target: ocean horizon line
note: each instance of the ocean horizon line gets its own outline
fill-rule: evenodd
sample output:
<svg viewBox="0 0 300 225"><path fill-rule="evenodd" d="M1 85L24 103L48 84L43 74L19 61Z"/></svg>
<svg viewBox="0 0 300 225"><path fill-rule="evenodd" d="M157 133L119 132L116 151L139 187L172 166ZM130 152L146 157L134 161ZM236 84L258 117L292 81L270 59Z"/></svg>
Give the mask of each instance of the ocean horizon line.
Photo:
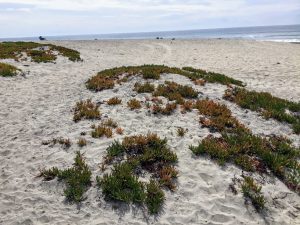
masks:
<svg viewBox="0 0 300 225"><path fill-rule="evenodd" d="M37 36L21 37L0 38L1 41L31 41L38 40L38 37L42 35L44 37L49 41L70 40L101 40L134 39L132 40L141 39L169 39L173 38L178 39L244 39L268 41L289 42L300 42L300 24L291 24L289 25L282 25L260 26L233 27L219 28L197 29L178 30L168 31L151 31L139 32L117 33L91 34L82 34L60 35L45 35L41 34Z"/></svg>

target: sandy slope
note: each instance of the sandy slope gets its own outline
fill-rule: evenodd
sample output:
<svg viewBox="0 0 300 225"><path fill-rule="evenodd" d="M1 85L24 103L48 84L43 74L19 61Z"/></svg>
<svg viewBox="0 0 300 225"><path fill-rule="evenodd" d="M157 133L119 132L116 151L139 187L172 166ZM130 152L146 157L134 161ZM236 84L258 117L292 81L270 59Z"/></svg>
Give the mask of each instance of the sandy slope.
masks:
<svg viewBox="0 0 300 225"><path fill-rule="evenodd" d="M201 128L197 122L199 117L196 111L182 115L178 112L168 117L151 116L145 108L133 113L126 108L126 100L137 94L132 91L133 81L106 91L95 94L86 89L84 83L90 76L103 69L121 65L162 64L173 66L192 66L222 73L242 80L248 83L248 88L270 92L275 95L296 101L300 101L300 45L277 43L221 40L193 41L93 41L59 42L59 44L79 50L85 62L73 63L63 58L59 58L56 64L12 63L30 74L25 77L0 78L0 224L170 224L300 224L300 197L288 190L280 181L269 178L265 180L263 191L267 198L268 210L264 216L255 213L251 206L245 206L241 194L235 196L227 188L234 175L240 175L242 171L230 165L222 168L207 159L194 157L188 149L189 144L195 144L209 133L206 129ZM174 193L167 192L165 210L157 217L149 217L144 209L114 205L105 201L100 191L93 185L86 194L87 198L80 208L64 203L63 188L57 181L45 182L35 177L38 173L38 169L47 166L70 167L73 161L74 153L78 149L76 142L82 131L90 131L91 121L85 121L75 124L72 120L72 108L77 100L91 98L99 103L113 96L123 97L123 105L114 107L101 105L102 115L114 118L125 130L125 135L134 135L151 131L169 139L168 143L177 154L179 158L178 168L181 174L178 180L178 190ZM245 111L221 99L225 86L208 84L204 87L195 87L206 96L225 103L233 110L233 114L257 134L268 134L272 133L289 135L298 146L300 143L300 137L293 134L289 127L271 120L265 121L255 113ZM94 176L100 173L99 164L106 148L114 140L105 138L96 140L87 135L88 146L83 149ZM69 137L73 142L72 148L65 150L58 146L51 148L41 145L41 141L60 136ZM172 80L182 84L194 85L187 79L177 75L165 75L162 80ZM184 139L177 137L176 132L177 127L186 127L190 130ZM144 100L146 94L139 94L137 98ZM123 138L114 134L114 138Z"/></svg>

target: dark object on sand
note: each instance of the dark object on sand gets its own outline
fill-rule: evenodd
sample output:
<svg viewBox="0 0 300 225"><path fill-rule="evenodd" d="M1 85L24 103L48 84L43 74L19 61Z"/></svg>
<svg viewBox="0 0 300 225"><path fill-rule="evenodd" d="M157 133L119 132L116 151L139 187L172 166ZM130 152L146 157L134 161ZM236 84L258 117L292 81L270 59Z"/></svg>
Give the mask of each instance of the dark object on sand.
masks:
<svg viewBox="0 0 300 225"><path fill-rule="evenodd" d="M175 39L176 38L172 38L173 42Z"/></svg>
<svg viewBox="0 0 300 225"><path fill-rule="evenodd" d="M47 39L41 36L39 36L39 40L42 41L46 40Z"/></svg>
<svg viewBox="0 0 300 225"><path fill-rule="evenodd" d="M157 37L156 37L157 40L161 38Z"/></svg>

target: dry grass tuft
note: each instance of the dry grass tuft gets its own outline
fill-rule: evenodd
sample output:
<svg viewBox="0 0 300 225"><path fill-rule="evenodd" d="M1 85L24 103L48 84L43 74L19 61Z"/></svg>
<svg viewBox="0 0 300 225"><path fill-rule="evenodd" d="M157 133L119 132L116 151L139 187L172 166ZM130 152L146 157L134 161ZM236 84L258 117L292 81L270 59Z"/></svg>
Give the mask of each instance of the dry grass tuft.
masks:
<svg viewBox="0 0 300 225"><path fill-rule="evenodd" d="M261 186L257 185L252 177L245 176L241 187L245 198L248 200L249 199L257 211L260 211L264 209L265 207L265 201L264 197L261 192Z"/></svg>
<svg viewBox="0 0 300 225"><path fill-rule="evenodd" d="M96 92L101 91L106 89L110 89L114 88L115 82L114 84L114 79L107 77L97 76L95 76L93 77L87 81L86 86L88 89L96 91Z"/></svg>
<svg viewBox="0 0 300 225"><path fill-rule="evenodd" d="M185 136L185 134L186 134L188 130L181 127L180 126L177 130L177 135L181 137Z"/></svg>
<svg viewBox="0 0 300 225"><path fill-rule="evenodd" d="M214 130L220 131L236 129L247 130L236 118L232 117L231 112L225 105L218 104L211 100L199 100L194 104L194 108L198 109L199 113L208 117L208 119L201 118L200 121L203 125L204 126L208 127Z"/></svg>
<svg viewBox="0 0 300 225"><path fill-rule="evenodd" d="M152 113L155 114L170 115L176 110L177 106L177 104L175 103L167 103L165 107L161 107L160 105L156 104L155 103L152 107Z"/></svg>
<svg viewBox="0 0 300 225"><path fill-rule="evenodd" d="M93 103L92 103L90 99L87 99L89 100L77 102L75 107L74 110L74 114L73 119L76 123L77 122L83 119L99 119L100 117L100 112L98 108L100 107Z"/></svg>
<svg viewBox="0 0 300 225"><path fill-rule="evenodd" d="M181 106L182 111L180 112L184 113L192 111L192 110L194 107L194 101L190 100L186 101L185 100Z"/></svg>
<svg viewBox="0 0 300 225"><path fill-rule="evenodd" d="M195 81L194 79L194 84L197 85L204 86L206 84L206 80L202 79L196 79Z"/></svg>
<svg viewBox="0 0 300 225"><path fill-rule="evenodd" d="M109 118L109 119L103 121L102 124L104 126L113 128L117 128L118 126L117 121L116 123L113 119Z"/></svg>
<svg viewBox="0 0 300 225"><path fill-rule="evenodd" d="M87 145L87 142L85 138L79 138L78 142L77 143L79 147L83 147Z"/></svg>
<svg viewBox="0 0 300 225"><path fill-rule="evenodd" d="M156 90L153 94L155 96L162 96L167 98L171 101L176 101L177 104L183 104L184 102L184 98L189 98L189 99L198 97L198 93L191 87L185 85L185 86L178 84L174 82L168 82L166 81L164 85L159 85Z"/></svg>
<svg viewBox="0 0 300 225"><path fill-rule="evenodd" d="M125 130L120 127L119 127L117 128L116 129L116 133L120 135L123 135L124 131Z"/></svg>
<svg viewBox="0 0 300 225"><path fill-rule="evenodd" d="M110 98L107 102L108 105L116 105L121 104L122 100L117 97L112 97L114 98Z"/></svg>
<svg viewBox="0 0 300 225"><path fill-rule="evenodd" d="M112 134L112 129L109 127L104 126L102 125L98 125L100 126L96 126L94 129L94 131L92 131L92 137L95 138L100 138L104 136L108 137L106 138L111 138L113 133Z"/></svg>
<svg viewBox="0 0 300 225"><path fill-rule="evenodd" d="M137 83L135 83L134 87L134 91L138 92L139 93L151 93L155 90L155 86L152 84L148 82L147 82L143 84Z"/></svg>
<svg viewBox="0 0 300 225"><path fill-rule="evenodd" d="M57 138L54 138L50 140L44 141L42 141L42 145L49 145L51 147L55 146L53 145L59 144L63 146L64 148L68 148L71 147L71 143L70 139L66 138L68 139L65 139L61 137Z"/></svg>
<svg viewBox="0 0 300 225"><path fill-rule="evenodd" d="M132 110L136 109L140 109L142 107L140 101L136 99L132 99L127 102L128 107Z"/></svg>

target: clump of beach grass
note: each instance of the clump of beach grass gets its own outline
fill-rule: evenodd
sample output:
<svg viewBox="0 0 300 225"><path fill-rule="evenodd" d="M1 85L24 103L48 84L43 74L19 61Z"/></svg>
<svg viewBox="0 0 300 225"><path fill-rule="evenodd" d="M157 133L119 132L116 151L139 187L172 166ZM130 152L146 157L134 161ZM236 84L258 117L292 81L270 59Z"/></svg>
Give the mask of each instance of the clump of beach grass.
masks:
<svg viewBox="0 0 300 225"><path fill-rule="evenodd" d="M109 118L110 119L105 119L107 120L102 121L102 125L107 127L116 128L118 127L117 121L116 123L113 119Z"/></svg>
<svg viewBox="0 0 300 225"><path fill-rule="evenodd" d="M105 174L102 179L98 177L97 180L98 186L101 187L103 193L106 199L110 199L114 200L121 201L128 203L140 203L144 202L146 196L144 184L138 180L138 177L134 174L132 170L132 166L128 163L123 163L119 164L116 164L112 170L111 174Z"/></svg>
<svg viewBox="0 0 300 225"><path fill-rule="evenodd" d="M57 144L59 144L63 146L64 148L68 148L71 147L71 143L72 144L69 138L64 138L60 137L58 138L54 138L50 140L44 141L42 141L42 145L50 145L52 147Z"/></svg>
<svg viewBox="0 0 300 225"><path fill-rule="evenodd" d="M140 109L142 107L140 101L136 99L132 99L127 102L128 107L132 110L136 109Z"/></svg>
<svg viewBox="0 0 300 225"><path fill-rule="evenodd" d="M152 84L148 82L147 82L143 84L137 83L135 83L134 87L134 91L138 92L139 93L151 93L155 90L155 86Z"/></svg>
<svg viewBox="0 0 300 225"><path fill-rule="evenodd" d="M77 122L83 119L99 119L101 114L100 115L99 107L89 99L88 100L82 101L77 102L75 107L74 110L74 114L73 119L76 123Z"/></svg>
<svg viewBox="0 0 300 225"><path fill-rule="evenodd" d="M97 178L98 184L106 198L109 199L127 202L146 204L151 214L158 213L164 201L164 194L160 187L163 186L171 190L175 190L176 187L174 183L178 173L173 164L177 162L177 156L168 148L166 139L161 139L155 134L148 133L147 135L140 135L125 137L121 143L118 141L114 141L107 149L107 154L105 158L105 163L113 163L113 168L111 174L106 174L101 178ZM153 178L147 183L139 181L140 170L144 170L151 174Z"/></svg>
<svg viewBox="0 0 300 225"><path fill-rule="evenodd" d="M79 147L83 147L87 145L87 142L85 138L79 138L78 142L77 143Z"/></svg>
<svg viewBox="0 0 300 225"><path fill-rule="evenodd" d="M120 127L117 127L116 129L116 133L120 135L122 135L124 133L124 129Z"/></svg>
<svg viewBox="0 0 300 225"><path fill-rule="evenodd" d="M177 130L177 135L180 137L186 136L185 135L187 131L188 130L181 127L180 126Z"/></svg>
<svg viewBox="0 0 300 225"><path fill-rule="evenodd" d="M224 98L235 103L243 108L249 109L253 111L257 111L261 113L265 118L272 118L277 120L281 122L285 122L291 124L295 133L300 134L300 103L296 103L276 97L272 96L270 93L264 92L249 91L245 89L241 88L233 88L231 89L227 89L224 95Z"/></svg>
<svg viewBox="0 0 300 225"><path fill-rule="evenodd" d="M79 52L75 50L51 44L44 44L32 42L2 42L0 45L0 59L14 59L18 62L22 57L24 52L31 57L32 61L37 62L51 62L55 61L57 57L54 53L55 51L59 54L67 58L72 61L79 61L81 60Z"/></svg>
<svg viewBox="0 0 300 225"><path fill-rule="evenodd" d="M220 131L236 129L247 130L238 120L231 115L231 111L224 105L215 102L211 100L205 99L203 100L197 100L194 105L194 108L198 110L200 114L204 115L208 118L206 120L200 119L200 122L205 126L207 126L213 130Z"/></svg>
<svg viewBox="0 0 300 225"><path fill-rule="evenodd" d="M95 126L95 127L91 134L93 138L100 138L104 136L108 137L106 138L111 138L113 134L112 131L113 130L109 127L105 126L101 124L102 125Z"/></svg>
<svg viewBox="0 0 300 225"><path fill-rule="evenodd" d="M177 106L177 104L175 103L168 103L164 106L166 107L161 106L158 104L154 104L152 107L152 113L155 114L170 115L176 110Z"/></svg>
<svg viewBox="0 0 300 225"><path fill-rule="evenodd" d="M153 94L153 96L162 96L167 98L171 101L176 101L177 104L183 104L184 102L184 98L193 99L194 99L198 97L198 93L191 87L186 85L181 85L174 82L172 82L166 81L165 84L159 85Z"/></svg>
<svg viewBox="0 0 300 225"><path fill-rule="evenodd" d="M226 76L222 74L208 72L203 70L196 69L189 67L185 67L181 69L174 67L169 67L162 65L141 65L143 66L138 66L118 67L101 71L87 81L86 85L88 89L96 91L101 91L105 89L110 89L114 87L114 81L120 83L124 76L127 80L129 76L142 75L144 79L159 79L161 74L167 73L172 74L178 74L186 77L194 81L200 79L213 83L220 83L226 85L232 84L240 86L244 86L242 82Z"/></svg>
<svg viewBox="0 0 300 225"><path fill-rule="evenodd" d="M149 211L151 214L155 214L159 212L162 206L165 199L165 195L163 191L161 189L158 183L154 180L150 180L149 184L147 184L147 189L145 202Z"/></svg>
<svg viewBox="0 0 300 225"><path fill-rule="evenodd" d="M186 71L192 72L200 78L210 83L219 83L225 85L233 84L239 86L244 86L243 82L232 78L222 74L212 72L208 72L204 70L192 68L193 67L183 67L182 69Z"/></svg>
<svg viewBox="0 0 300 225"><path fill-rule="evenodd" d="M291 141L285 138L276 136L272 137L261 137L253 134L243 125L232 116L230 111L225 105L221 105L210 100L200 100L196 103L196 107L202 115L207 116L210 121L209 125L221 133L222 137L215 137L210 135L203 139L196 147L190 146L190 148L195 155L207 155L220 164L223 165L227 162L232 162L246 171L255 172L266 173L268 169L278 178L284 182L289 189L299 192L300 190L300 175L299 171L300 165L297 159L300 155L299 150L291 144Z"/></svg>
<svg viewBox="0 0 300 225"><path fill-rule="evenodd" d="M184 101L181 106L182 111L180 112L184 113L192 111L192 110L194 107L194 101L190 100L186 100L188 101Z"/></svg>
<svg viewBox="0 0 300 225"><path fill-rule="evenodd" d="M241 186L243 194L246 199L251 201L252 204L257 211L260 211L264 209L265 207L265 199L262 193L261 194L261 189L262 187L255 183L254 179L253 178L248 176L244 176L244 180Z"/></svg>
<svg viewBox="0 0 300 225"><path fill-rule="evenodd" d="M106 89L110 89L114 88L115 84L114 79L108 77L96 76L94 77L93 77L87 81L86 85L88 89L96 91L96 92L101 91Z"/></svg>
<svg viewBox="0 0 300 225"><path fill-rule="evenodd" d="M28 52L27 50L27 55L31 57L32 61L36 62L37 63L44 63L53 62L57 59L56 55L54 55L51 51L35 50L29 50Z"/></svg>
<svg viewBox="0 0 300 225"><path fill-rule="evenodd" d="M17 75L17 71L19 71L19 69L14 66L4 63L1 63L0 61L0 76L5 77L10 77L15 76Z"/></svg>
<svg viewBox="0 0 300 225"><path fill-rule="evenodd" d="M45 182L51 180L57 177L59 181L64 181L66 184L66 188L64 191L66 198L69 202L73 202L78 203L84 200L83 195L86 190L90 187L91 183L91 172L89 168L84 159L83 155L78 151L74 160L73 167L63 170L61 170L56 167L49 169L45 169L41 171L39 176L44 178Z"/></svg>
<svg viewBox="0 0 300 225"><path fill-rule="evenodd" d="M116 105L121 104L122 100L117 97L112 97L114 98L110 98L107 102L108 105Z"/></svg>

